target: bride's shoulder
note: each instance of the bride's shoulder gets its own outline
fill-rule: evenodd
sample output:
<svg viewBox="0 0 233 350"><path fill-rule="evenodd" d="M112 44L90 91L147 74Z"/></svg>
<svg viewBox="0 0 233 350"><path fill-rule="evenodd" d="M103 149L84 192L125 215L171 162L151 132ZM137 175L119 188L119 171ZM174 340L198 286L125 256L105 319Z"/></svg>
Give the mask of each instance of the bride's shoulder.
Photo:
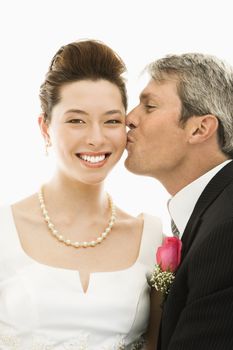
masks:
<svg viewBox="0 0 233 350"><path fill-rule="evenodd" d="M146 213L140 213L139 215L135 216L129 214L118 208L117 213L118 211L118 215L119 222L132 228L137 228L137 229L142 231L144 229L143 228L147 230L155 230L162 233L162 223L160 218L156 216Z"/></svg>
<svg viewBox="0 0 233 350"><path fill-rule="evenodd" d="M160 218L154 215L147 213L140 213L139 215L135 216L130 215L122 211L122 221L127 225L121 226L121 230L128 230L130 232L138 233L138 237L142 239L143 245L145 247L156 247L162 244L163 236L163 231L162 222Z"/></svg>
<svg viewBox="0 0 233 350"><path fill-rule="evenodd" d="M149 223L151 225L157 226L162 228L162 222L160 218L158 216L143 212L138 215L138 217L141 217L145 223Z"/></svg>
<svg viewBox="0 0 233 350"><path fill-rule="evenodd" d="M163 231L162 222L160 218L154 215L146 213L141 213L139 216L143 218L144 223L143 228L144 236L147 237L147 241L154 247L154 246L158 246L162 244L163 236Z"/></svg>
<svg viewBox="0 0 233 350"><path fill-rule="evenodd" d="M15 217L23 218L27 218L29 215L30 212L30 218L32 219L33 217L38 215L38 209L39 211L38 202L37 196L36 193L16 202L11 204L11 208L13 213Z"/></svg>
<svg viewBox="0 0 233 350"><path fill-rule="evenodd" d="M142 228L144 220L143 217L139 216L134 216L126 212L119 208L117 208L117 218L119 223L121 223L121 225L127 226L131 228L138 228L139 230Z"/></svg>
<svg viewBox="0 0 233 350"><path fill-rule="evenodd" d="M0 205L0 216L1 218L5 216L5 217L14 214L19 215L23 213L27 213L32 212L34 207L35 207L34 203L35 201L34 200L35 196L33 194L32 196L25 198L16 202Z"/></svg>

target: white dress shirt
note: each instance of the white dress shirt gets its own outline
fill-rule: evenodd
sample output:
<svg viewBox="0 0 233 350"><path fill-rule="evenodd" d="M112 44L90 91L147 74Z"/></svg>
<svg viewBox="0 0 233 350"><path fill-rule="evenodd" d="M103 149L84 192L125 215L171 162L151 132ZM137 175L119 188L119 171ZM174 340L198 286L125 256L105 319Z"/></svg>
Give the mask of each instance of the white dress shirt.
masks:
<svg viewBox="0 0 233 350"><path fill-rule="evenodd" d="M175 223L178 229L180 234L180 239L182 236L189 219L198 200L201 194L207 185L214 176L228 163L232 161L232 159L225 161L212 169L182 189L171 198L168 202L168 208L170 215Z"/></svg>

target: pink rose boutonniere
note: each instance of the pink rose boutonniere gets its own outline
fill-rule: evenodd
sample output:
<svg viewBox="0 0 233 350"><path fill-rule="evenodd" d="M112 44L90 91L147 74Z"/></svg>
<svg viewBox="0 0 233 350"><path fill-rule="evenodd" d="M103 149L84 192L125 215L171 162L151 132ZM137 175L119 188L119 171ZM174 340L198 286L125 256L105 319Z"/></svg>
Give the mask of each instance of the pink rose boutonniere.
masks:
<svg viewBox="0 0 233 350"><path fill-rule="evenodd" d="M157 264L156 264L151 277L151 285L161 292L165 295L169 294L170 286L175 278L175 272L180 264L181 258L181 254L182 244L181 240L177 237L168 237L164 239L162 246L157 249L156 258Z"/></svg>

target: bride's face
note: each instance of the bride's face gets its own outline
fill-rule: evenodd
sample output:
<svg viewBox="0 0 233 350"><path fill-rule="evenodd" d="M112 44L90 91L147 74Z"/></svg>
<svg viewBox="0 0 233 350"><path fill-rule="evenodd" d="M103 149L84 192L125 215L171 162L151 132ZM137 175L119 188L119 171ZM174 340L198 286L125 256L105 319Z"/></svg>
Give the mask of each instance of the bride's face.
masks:
<svg viewBox="0 0 233 350"><path fill-rule="evenodd" d="M100 80L94 81L88 80L84 80L67 84L62 87L60 93L60 101L53 107L51 115L51 122L47 126L41 118L40 124L43 135L50 138L51 143L57 156L58 164L58 170L67 176L80 182L93 184L102 182L106 176L120 158L124 150L126 143L125 112L120 92L117 86L105 80Z"/></svg>

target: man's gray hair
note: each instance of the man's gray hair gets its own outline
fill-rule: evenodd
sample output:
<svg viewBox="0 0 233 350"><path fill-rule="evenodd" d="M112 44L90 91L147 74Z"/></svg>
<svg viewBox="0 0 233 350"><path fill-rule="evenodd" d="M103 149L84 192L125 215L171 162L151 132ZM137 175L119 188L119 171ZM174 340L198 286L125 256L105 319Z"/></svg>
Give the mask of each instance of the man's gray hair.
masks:
<svg viewBox="0 0 233 350"><path fill-rule="evenodd" d="M185 123L187 119L193 116L200 116L210 114L215 115L219 122L218 137L221 150L231 158L233 158L233 67L221 60L213 56L197 53L188 53L179 55L168 55L151 63L148 67L148 71L152 78L158 81L168 80L171 77L177 79L177 91L182 103L181 122Z"/></svg>

